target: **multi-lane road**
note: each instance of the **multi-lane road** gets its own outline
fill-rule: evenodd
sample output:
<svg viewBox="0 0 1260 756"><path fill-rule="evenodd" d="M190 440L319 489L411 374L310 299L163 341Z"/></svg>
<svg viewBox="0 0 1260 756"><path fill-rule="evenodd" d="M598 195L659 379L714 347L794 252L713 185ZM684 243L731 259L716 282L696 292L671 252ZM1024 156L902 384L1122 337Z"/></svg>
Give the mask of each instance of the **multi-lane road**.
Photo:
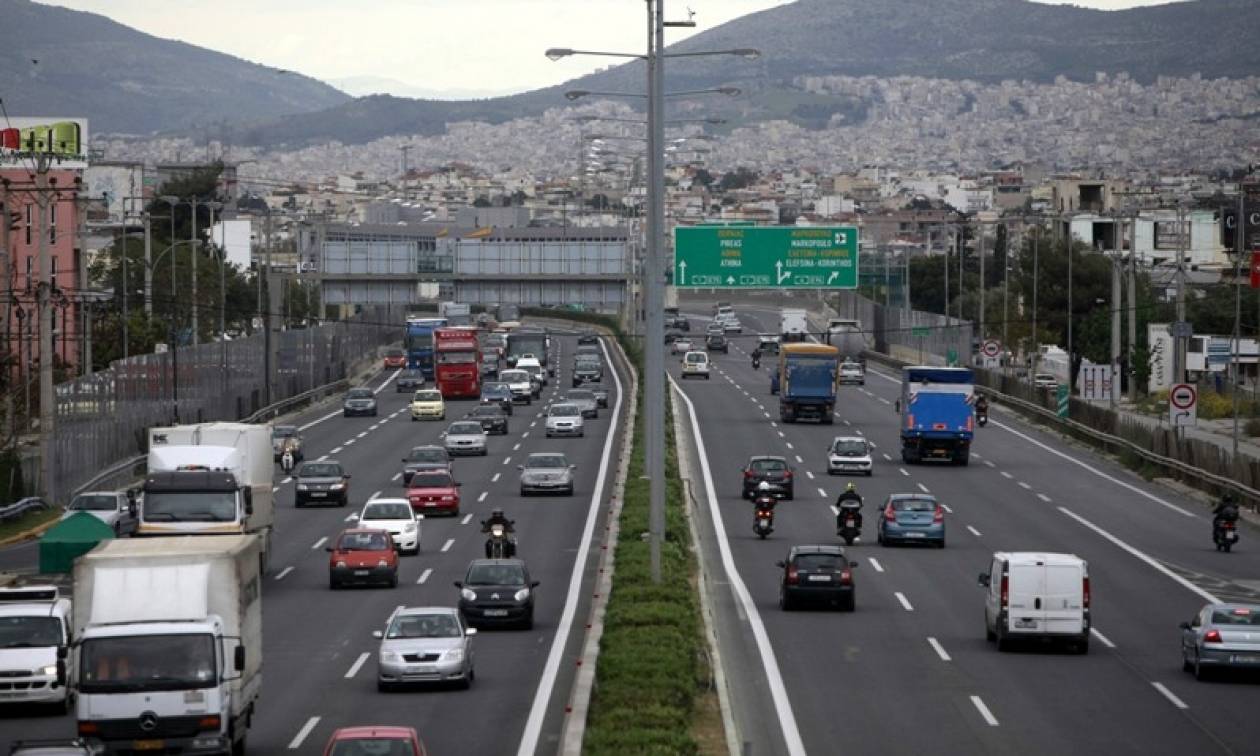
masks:
<svg viewBox="0 0 1260 756"><path fill-rule="evenodd" d="M424 519L420 555L402 558L398 588L329 591L326 546L346 526L368 497L403 495L399 461L413 445L438 443L447 422L411 422L406 405L410 395L396 392L390 372L373 377L366 385L378 391L378 418L343 418L338 407L315 408L292 420L303 428L305 458L339 460L352 475L350 507L294 509L292 479L276 475L277 531L263 598L264 634L263 692L248 740L251 753L319 753L334 728L365 724L414 725L433 753L524 754L555 752L585 621L607 497L620 448L623 373L604 377L610 389L610 407L587 422L585 439L545 439L542 416L548 402L566 389L575 337L558 335L559 369L539 402L515 407L508 436L490 436L487 457L458 458L454 465L463 503L457 518ZM493 507L502 507L516 522L519 551L539 585L534 628L529 631L486 631L475 637L476 682L468 692L438 687L386 694L376 691L376 642L371 635L397 606L454 605L458 597L452 582L461 579L470 560L484 556L479 523ZM563 451L577 467L574 497L519 497L517 464L537 451ZM23 711L0 717L0 753L7 753L11 739L72 736L74 717ZM36 549L24 546L0 551L0 569L32 568ZM447 421L460 418L475 402L448 402Z"/></svg>
<svg viewBox="0 0 1260 756"><path fill-rule="evenodd" d="M1251 715L1260 701L1255 679L1198 682L1180 669L1178 626L1211 598L1260 600L1260 544L1248 529L1238 552L1220 555L1211 544L1209 511L1053 435L1036 430L1000 409L977 435L970 467L901 464L893 405L900 388L894 371L871 364L865 387L842 386L834 425L782 424L768 387L770 358L755 372L747 355L756 336L735 337L730 355L716 354L711 381L677 381L693 414L681 419L697 441L690 450L706 562L714 572L714 601L741 737L758 753L1256 753L1260 739L1260 720ZM984 639L982 590L976 581L997 549L1073 552L1089 562L1094 630L1090 654L1081 656L1039 647L1003 654ZM848 551L858 563L856 612L779 610L777 561L791 544L836 543L832 502L850 480L866 498L864 539ZM874 543L874 515L884 497L893 492L932 492L947 508L947 549L883 548ZM785 455L797 468L795 499L777 507L774 535L763 541L753 535L751 505L740 498L740 466L753 454ZM875 445L873 478L828 477L825 449L838 434L862 434ZM746 330L775 332L777 311L736 307ZM693 317L693 333L702 331L705 320Z"/></svg>

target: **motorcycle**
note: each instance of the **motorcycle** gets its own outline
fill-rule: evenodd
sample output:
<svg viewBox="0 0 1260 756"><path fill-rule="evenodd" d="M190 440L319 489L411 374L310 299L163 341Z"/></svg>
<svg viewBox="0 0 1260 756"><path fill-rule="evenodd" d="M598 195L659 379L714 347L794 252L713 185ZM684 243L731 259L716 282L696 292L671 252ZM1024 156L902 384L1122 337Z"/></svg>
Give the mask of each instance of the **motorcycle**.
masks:
<svg viewBox="0 0 1260 756"><path fill-rule="evenodd" d="M496 523L490 526L489 536L485 545L486 558L493 559L503 559L515 557L515 542L508 536L505 526L501 523Z"/></svg>
<svg viewBox="0 0 1260 756"><path fill-rule="evenodd" d="M839 512L837 516L838 529L837 533L844 541L846 545L850 545L861 536L862 520L860 509L862 503L852 500L847 500L839 505Z"/></svg>
<svg viewBox="0 0 1260 756"><path fill-rule="evenodd" d="M981 410L976 411L976 417L977 423L980 427L984 427L987 423L988 417L987 411Z"/></svg>
<svg viewBox="0 0 1260 756"><path fill-rule="evenodd" d="M763 498L758 499L755 503L755 510L754 517L753 532L764 540L773 530L773 524L775 501L773 498Z"/></svg>
<svg viewBox="0 0 1260 756"><path fill-rule="evenodd" d="M1236 526L1236 521L1228 519L1219 519L1214 523L1213 534L1213 540L1217 550L1229 553L1233 545L1237 542L1239 537Z"/></svg>
<svg viewBox="0 0 1260 756"><path fill-rule="evenodd" d="M752 358L752 367L754 370L758 370L760 366L760 356L755 354Z"/></svg>

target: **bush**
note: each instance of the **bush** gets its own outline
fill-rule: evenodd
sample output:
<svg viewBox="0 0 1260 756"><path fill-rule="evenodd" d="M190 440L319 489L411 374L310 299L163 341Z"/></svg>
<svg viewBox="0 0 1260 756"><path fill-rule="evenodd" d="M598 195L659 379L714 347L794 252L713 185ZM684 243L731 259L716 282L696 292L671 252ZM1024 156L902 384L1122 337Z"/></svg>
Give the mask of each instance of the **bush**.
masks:
<svg viewBox="0 0 1260 756"><path fill-rule="evenodd" d="M1245 426L1245 431L1247 435L1253 437L1260 436L1260 418L1253 418L1248 420Z"/></svg>

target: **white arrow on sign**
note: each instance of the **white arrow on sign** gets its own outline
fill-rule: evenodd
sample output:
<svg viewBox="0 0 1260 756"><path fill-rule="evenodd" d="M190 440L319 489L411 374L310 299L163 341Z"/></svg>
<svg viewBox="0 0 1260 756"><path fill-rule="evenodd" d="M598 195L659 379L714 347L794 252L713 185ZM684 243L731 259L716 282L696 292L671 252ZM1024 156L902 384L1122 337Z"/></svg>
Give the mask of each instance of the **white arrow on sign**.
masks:
<svg viewBox="0 0 1260 756"><path fill-rule="evenodd" d="M782 270L782 261L776 261L776 275L777 279L776 284L778 285L783 283L786 279L791 277L792 274L790 270L785 274Z"/></svg>
<svg viewBox="0 0 1260 756"><path fill-rule="evenodd" d="M685 284L686 280L686 261L679 261L679 277L678 284Z"/></svg>
<svg viewBox="0 0 1260 756"><path fill-rule="evenodd" d="M838 271L832 271L829 275L826 283L829 285L838 277Z"/></svg>
<svg viewBox="0 0 1260 756"><path fill-rule="evenodd" d="M736 278L735 280L733 276L728 276L727 283L729 285L734 285Z"/></svg>

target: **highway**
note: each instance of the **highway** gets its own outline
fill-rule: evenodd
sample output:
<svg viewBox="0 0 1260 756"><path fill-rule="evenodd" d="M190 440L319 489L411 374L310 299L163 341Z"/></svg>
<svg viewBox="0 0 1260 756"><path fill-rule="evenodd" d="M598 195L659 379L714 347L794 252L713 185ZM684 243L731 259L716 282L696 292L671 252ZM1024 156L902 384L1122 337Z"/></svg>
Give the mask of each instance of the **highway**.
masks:
<svg viewBox="0 0 1260 756"><path fill-rule="evenodd" d="M305 458L339 460L352 475L350 507L294 509L292 480L277 473L277 531L263 598L264 634L263 692L248 740L251 753L319 753L336 727L383 723L416 727L432 753L525 754L555 752L586 616L607 497L620 447L623 372L616 380L609 373L610 407L587 422L585 439L545 439L542 417L547 402L565 389L575 337L553 336L559 343L559 371L532 406L516 405L507 436L490 436L487 457L458 458L453 466L461 488L461 514L455 518L427 518L422 524L421 554L402 558L398 588L329 590L326 545L343 528L352 526L355 513L369 497L403 495L399 461L412 446L438 442L447 424L475 405L473 401L449 401L446 422L412 422L405 406L411 395L395 392L392 373L374 376L366 385L378 390L378 418L342 418L339 404L308 410L292 421L303 427ZM516 520L519 551L539 586L533 631L485 630L475 638L476 680L470 691L423 687L404 692L378 693L375 682L377 642L370 636L397 606L454 605L458 597L452 582L461 579L469 561L484 554L478 523L496 505ZM517 464L536 451L563 451L576 466L577 491L573 497L519 497ZM72 736L74 717L24 711L5 717L0 725L0 753L7 753L11 739ZM0 568L33 567L36 550L26 545L0 552Z"/></svg>
<svg viewBox="0 0 1260 756"><path fill-rule="evenodd" d="M676 381L694 409L695 426L685 412L681 422L699 434L693 476L706 530L724 538L735 573L714 578L733 585L728 595L715 597L724 657L739 668L735 708L747 720L743 734L757 753L1256 753L1260 722L1250 715L1260 700L1254 679L1198 682L1180 669L1178 625L1213 597L1260 601L1260 543L1253 529L1244 529L1238 552L1219 555L1210 542L1210 513L1088 451L1033 428L999 407L977 436L970 467L901 464L893 402L900 378L871 362L865 387L842 386L834 426L778 423L777 399L769 394L770 357L753 372L748 355L756 331L777 332L777 310L735 304L747 335L734 337L730 355L715 354L711 381ZM997 549L1073 552L1090 563L1094 636L1086 657L1038 646L1002 654L983 635L983 593L976 579ZM864 539L848 551L856 562L857 610L851 614L824 610L784 612L777 607L779 568L790 544L839 543L830 506L849 480L866 499ZM890 492L932 492L947 508L947 549L883 548L874 543L874 513ZM774 533L764 542L751 533L752 505L740 498L739 469L751 454L783 454L797 467L796 498L778 506ZM862 434L876 445L872 478L827 476L825 451L833 435ZM711 568L722 572L721 549L711 542L703 554ZM692 337L703 334L704 319L692 318ZM775 695L779 680L787 696Z"/></svg>

